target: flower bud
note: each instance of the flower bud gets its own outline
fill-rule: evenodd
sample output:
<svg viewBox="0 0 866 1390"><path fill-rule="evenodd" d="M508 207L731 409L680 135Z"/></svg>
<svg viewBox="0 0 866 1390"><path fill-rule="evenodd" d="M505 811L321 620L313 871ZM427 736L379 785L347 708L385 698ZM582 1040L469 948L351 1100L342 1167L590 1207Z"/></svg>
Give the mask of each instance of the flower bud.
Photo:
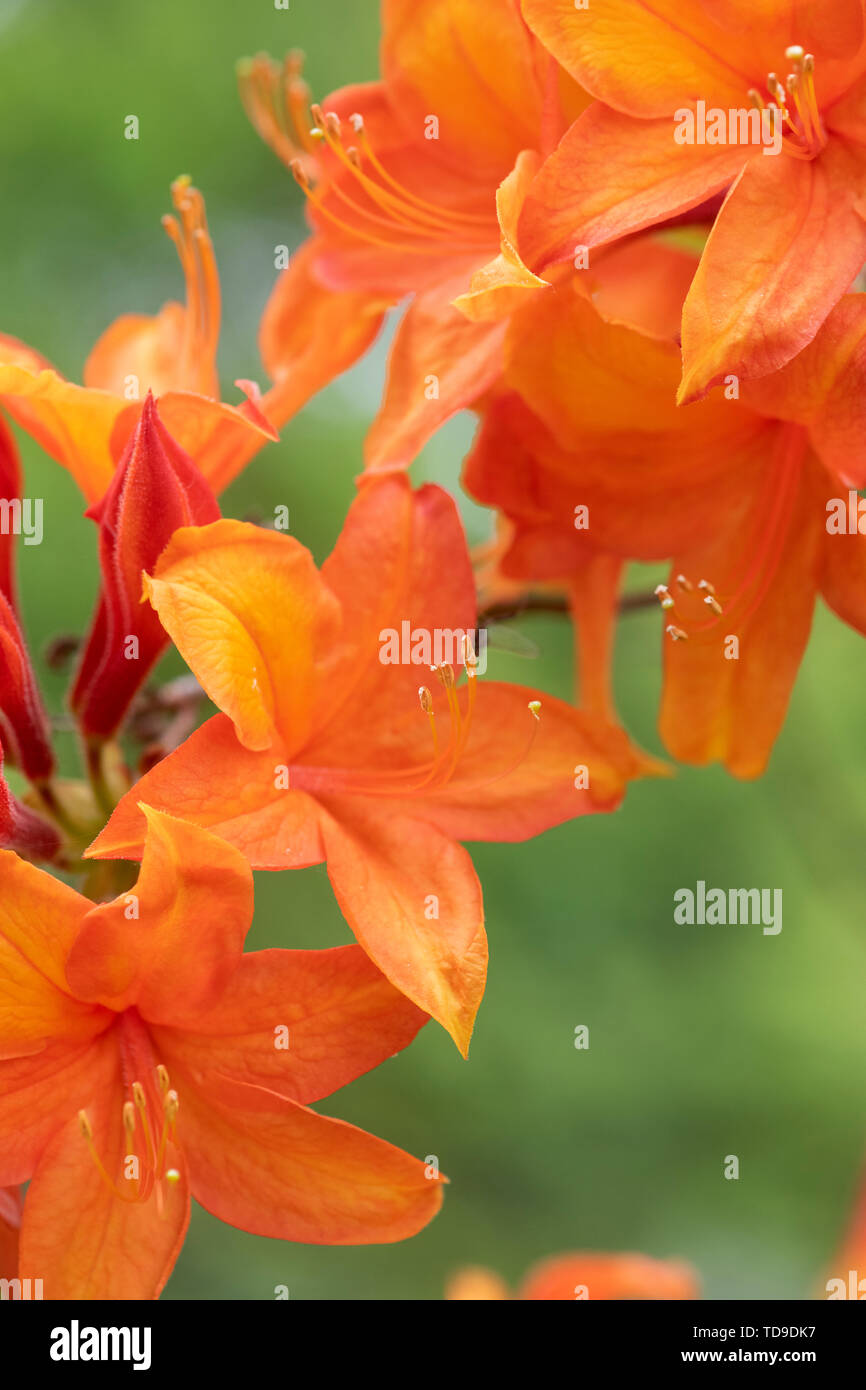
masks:
<svg viewBox="0 0 866 1390"><path fill-rule="evenodd" d="M220 511L210 487L194 463L163 427L150 392L105 498L87 513L98 525L102 589L70 701L84 734L103 739L115 734L134 695L169 641L152 607L142 603L142 573L151 571L177 528L204 525L219 519Z"/></svg>

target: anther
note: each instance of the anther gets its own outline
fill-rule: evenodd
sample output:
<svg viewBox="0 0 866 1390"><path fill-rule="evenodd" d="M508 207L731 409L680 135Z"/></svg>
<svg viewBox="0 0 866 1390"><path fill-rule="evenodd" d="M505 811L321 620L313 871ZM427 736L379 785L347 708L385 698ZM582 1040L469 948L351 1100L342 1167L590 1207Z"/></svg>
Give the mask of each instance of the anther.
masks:
<svg viewBox="0 0 866 1390"><path fill-rule="evenodd" d="M435 668L438 676L446 690L453 690L455 682L453 667L448 663L445 663Z"/></svg>
<svg viewBox="0 0 866 1390"><path fill-rule="evenodd" d="M123 1128L130 1137L134 1134L136 1124L135 1115L135 1109L131 1101L123 1102L122 1113Z"/></svg>
<svg viewBox="0 0 866 1390"><path fill-rule="evenodd" d="M722 606L718 601L713 594L707 594L704 599L704 604L711 608L716 615L721 616L723 612Z"/></svg>
<svg viewBox="0 0 866 1390"><path fill-rule="evenodd" d="M364 129L364 117L359 113L354 113L349 117L350 123L357 134L360 134Z"/></svg>
<svg viewBox="0 0 866 1390"><path fill-rule="evenodd" d="M176 1120L179 1108L179 1099L176 1091L169 1090L164 1099L164 1111L166 1120L169 1125L173 1125Z"/></svg>
<svg viewBox="0 0 866 1390"><path fill-rule="evenodd" d="M698 589L710 595L715 594L715 588L710 582L704 579L701 579L698 584Z"/></svg>
<svg viewBox="0 0 866 1390"><path fill-rule="evenodd" d="M159 1087L162 1094L164 1095L169 1091L170 1085L169 1076L167 1070L164 1065L158 1064L155 1069Z"/></svg>
<svg viewBox="0 0 866 1390"><path fill-rule="evenodd" d="M290 161L289 167L290 171L297 182L304 192L309 192L309 183L300 160L294 159Z"/></svg>
<svg viewBox="0 0 866 1390"><path fill-rule="evenodd" d="M131 1088L134 1102L136 1107L140 1112L145 1112L147 1103L144 1089L140 1082L134 1081Z"/></svg>
<svg viewBox="0 0 866 1390"><path fill-rule="evenodd" d="M428 687L422 686L417 690L422 711L426 714L432 713L433 709L433 701L431 692Z"/></svg>
<svg viewBox="0 0 866 1390"><path fill-rule="evenodd" d="M78 1111L78 1119L81 1133L83 1138L88 1141L92 1141L93 1137L92 1127L85 1110Z"/></svg>
<svg viewBox="0 0 866 1390"><path fill-rule="evenodd" d="M674 605L674 600L666 585L660 584L654 589L654 594L659 600L662 609L671 609Z"/></svg>
<svg viewBox="0 0 866 1390"><path fill-rule="evenodd" d="M791 45L785 51L785 57L788 61L796 63L801 63L805 57L804 49L798 45Z"/></svg>
<svg viewBox="0 0 866 1390"><path fill-rule="evenodd" d="M528 708L536 721L540 721L541 703L539 700L533 700L528 703Z"/></svg>
<svg viewBox="0 0 866 1390"><path fill-rule="evenodd" d="M341 123L335 112L328 112L325 117L325 127L328 133L337 139L340 139L341 133Z"/></svg>
<svg viewBox="0 0 866 1390"><path fill-rule="evenodd" d="M693 589L693 585L684 574L678 574L676 577L676 583L681 589L687 592L691 592Z"/></svg>
<svg viewBox="0 0 866 1390"><path fill-rule="evenodd" d="M672 641L688 640L688 634L683 630L673 625L668 625L665 629L666 634L670 637Z"/></svg>

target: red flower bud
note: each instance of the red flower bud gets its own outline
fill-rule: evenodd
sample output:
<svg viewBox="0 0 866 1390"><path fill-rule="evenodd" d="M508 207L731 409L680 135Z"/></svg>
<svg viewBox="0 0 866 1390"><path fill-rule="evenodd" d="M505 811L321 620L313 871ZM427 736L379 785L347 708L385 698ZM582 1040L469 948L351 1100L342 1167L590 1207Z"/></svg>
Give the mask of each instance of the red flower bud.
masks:
<svg viewBox="0 0 866 1390"><path fill-rule="evenodd" d="M9 523L10 509L17 499L20 504L21 489L21 469L14 438L4 419L0 416L0 590L14 606L14 531Z"/></svg>
<svg viewBox="0 0 866 1390"><path fill-rule="evenodd" d="M3 751L0 745L0 847L13 850L36 858L49 859L53 858L60 846L60 837L55 829L18 801L13 796L3 775Z"/></svg>
<svg viewBox="0 0 866 1390"><path fill-rule="evenodd" d="M152 570L175 530L187 526L205 525L219 519L220 511L212 491L191 458L177 444L160 421L154 399L149 392L140 417L104 499L87 513L100 526L101 593L70 701L85 735L106 738L117 730L137 690L169 641L153 609L142 603L142 574Z"/></svg>
<svg viewBox="0 0 866 1390"><path fill-rule="evenodd" d="M24 639L13 609L5 593L0 593L0 731L14 761L32 781L47 779L55 769L47 722Z"/></svg>

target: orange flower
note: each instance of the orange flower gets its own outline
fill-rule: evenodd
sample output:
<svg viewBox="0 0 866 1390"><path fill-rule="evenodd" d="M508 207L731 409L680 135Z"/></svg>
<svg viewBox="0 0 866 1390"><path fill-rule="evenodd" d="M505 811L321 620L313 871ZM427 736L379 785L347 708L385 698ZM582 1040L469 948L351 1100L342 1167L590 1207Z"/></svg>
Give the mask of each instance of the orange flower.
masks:
<svg viewBox="0 0 866 1390"><path fill-rule="evenodd" d="M535 1266L529 1273L515 1297L520 1300L538 1301L611 1300L692 1300L698 1298L698 1285L696 1275L689 1265L678 1261L659 1261L640 1254L612 1254L576 1253L551 1258ZM497 1300L510 1298L507 1286L498 1276L482 1268L461 1270L450 1282L445 1297L449 1300Z"/></svg>
<svg viewBox="0 0 866 1390"><path fill-rule="evenodd" d="M681 401L699 397L727 374L759 378L781 367L806 345L852 283L866 258L866 54L862 0L702 0L685 6L677 0L598 0L577 9L571 0L522 0L526 21L564 67L599 100L574 123L528 193L519 228L524 257L539 273L580 246L597 247L684 212L729 189L683 309ZM778 119L775 158L759 128L761 106L780 112L763 118L767 126Z"/></svg>
<svg viewBox="0 0 866 1390"><path fill-rule="evenodd" d="M866 477L862 408L866 394L866 295L845 296L806 350L777 375L755 384L739 400L714 397L682 411L673 404L679 351L650 313L643 330L607 321L574 286L537 300L512 325L504 383L510 390L491 405L466 471L466 486L477 499L501 507L516 529L504 566L510 577L571 580L588 692L583 704L612 719L609 677L611 633L622 561L674 559L669 584L659 590L666 629L661 734L673 755L691 764L721 760L739 777L760 775L783 721L819 593L843 620L866 633L866 541L856 518L851 526L849 488ZM670 250L643 247L646 278L669 273Z"/></svg>
<svg viewBox="0 0 866 1390"><path fill-rule="evenodd" d="M413 493L404 474L364 483L334 551L319 574L307 550L291 538L231 521L177 532L145 589L165 628L221 713L145 776L123 800L87 854L107 858L139 856L145 831L140 799L210 827L242 850L257 869L297 868L325 861L340 908L360 942L390 981L446 1027L465 1054L484 984L487 954L480 886L461 839L519 841L579 814L614 808L638 765L620 733L552 698L540 705L528 689L480 679L469 651L466 683L459 686L453 667L475 639L475 595L463 530L453 501L435 486Z"/></svg>
<svg viewBox="0 0 866 1390"><path fill-rule="evenodd" d="M406 466L439 424L491 386L499 376L505 317L544 283L524 266L515 234L520 207L541 155L547 153L587 100L526 30L517 0L427 0L422 19L413 0L383 0L382 81L347 87L311 109L296 53L281 67L262 57L241 66L241 92L256 130L290 167L307 195L315 235L278 283L262 323L261 352L271 376L291 375L300 338L295 319L315 320L320 306L309 302L311 283L341 294L324 301L337 342L340 315L359 355L378 330L383 309L413 294L392 348L386 399L366 444L368 468ZM348 364L339 350L332 356L332 375Z"/></svg>
<svg viewBox="0 0 866 1390"><path fill-rule="evenodd" d="M187 305L168 302L155 317L130 313L116 320L96 343L85 366L83 387L64 380L43 356L12 337L0 334L0 404L57 461L69 469L90 504L100 500L110 484L116 464L132 434L148 391L159 397L163 423L182 448L191 455L215 492L221 491L267 441L278 437L267 417L267 405L252 382L238 381L249 399L238 407L220 403L216 359L220 320L220 295L215 259L207 227L203 198L185 177L171 185L176 214L162 221L179 254L186 283Z"/></svg>
<svg viewBox="0 0 866 1390"><path fill-rule="evenodd" d="M441 1184L426 1178L423 1163L352 1126L319 1115L306 1107L407 1045L426 1019L383 980L356 946L316 952L271 950L245 955L241 952L252 915L252 874L243 856L208 832L143 807L148 829L140 874L133 892L99 906L9 853L0 859L0 1185L30 1180L20 1237L20 1277L42 1279L46 1299L158 1297L184 1240L191 1194L218 1218L255 1233L309 1243L350 1244L400 1240L414 1233L433 1216L441 1203Z"/></svg>

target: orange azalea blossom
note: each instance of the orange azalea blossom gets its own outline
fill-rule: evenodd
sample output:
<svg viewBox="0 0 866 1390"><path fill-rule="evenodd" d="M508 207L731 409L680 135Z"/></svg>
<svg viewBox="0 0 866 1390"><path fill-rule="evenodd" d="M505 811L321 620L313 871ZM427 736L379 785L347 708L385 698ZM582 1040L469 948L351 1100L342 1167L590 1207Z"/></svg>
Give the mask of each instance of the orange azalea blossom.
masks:
<svg viewBox="0 0 866 1390"><path fill-rule="evenodd" d="M388 984L356 946L319 951L241 951L253 910L252 874L243 856L209 832L143 807L148 834L135 890L99 906L8 852L0 856L0 1184L30 1181L20 1235L20 1277L43 1279L45 1298L154 1299L170 1274L187 1229L190 1194L220 1219L254 1233L309 1243L350 1244L397 1241L413 1234L433 1217L441 1202L441 1182L427 1179L421 1161L350 1125L320 1115L306 1107L408 1045L426 1017Z"/></svg>
<svg viewBox="0 0 866 1390"><path fill-rule="evenodd" d="M862 0L650 0L596 0L580 8L569 0L522 0L525 19L559 62L598 100L578 118L529 190L518 227L524 258L539 273L580 246L595 248L691 209L714 195L727 193L683 308L681 400L693 400L728 374L757 379L783 366L806 345L853 282L866 258L866 49ZM779 127L776 155L758 146L765 137L737 133L762 107L771 113L764 120ZM724 136L703 128L712 113L720 113ZM688 137L688 117L695 120L695 138Z"/></svg>
<svg viewBox="0 0 866 1390"><path fill-rule="evenodd" d="M108 488L117 463L134 430L148 391L159 397L162 422L176 441L195 461L215 492L220 492L266 442L278 437L267 416L268 406L253 382L238 381L249 399L238 407L220 403L216 359L220 322L220 292L213 246L208 232L203 197L184 176L171 186L176 215L164 217L163 224L178 251L186 285L186 305L168 302L155 317L131 313L116 320L96 343L85 365L83 387L64 380L43 356L14 338L0 334L0 404L55 459L70 471L90 504L99 502Z"/></svg>
<svg viewBox="0 0 866 1390"><path fill-rule="evenodd" d="M643 329L605 321L587 298L571 285L538 300L516 319L510 332L504 390L489 406L464 479L473 497L502 509L515 531L503 564L506 576L570 583L580 639L584 705L611 720L610 657L621 567L626 560L673 560L670 580L657 591L663 609L665 678L659 726L671 754L690 764L719 760L741 778L760 775L782 723L809 632L817 594L848 624L866 633L866 537L860 533L854 487L866 477L862 415L866 389L866 295L845 296L808 347L782 371L744 391L741 399L708 398L683 412L673 402L680 355L670 331L670 294L647 291ZM670 248L644 248L645 275L670 285Z"/></svg>
<svg viewBox="0 0 866 1390"><path fill-rule="evenodd" d="M691 1300L699 1297L698 1280L690 1266L680 1261L661 1261L639 1254L575 1253L550 1258L532 1268L515 1296L518 1300L538 1301L593 1300ZM450 1301L477 1301L506 1300L512 1297L505 1282L491 1270L470 1267L459 1272L449 1282L445 1296Z"/></svg>
<svg viewBox="0 0 866 1390"><path fill-rule="evenodd" d="M239 77L244 104L257 131L291 169L306 194L314 235L278 282L261 326L261 353L271 376L290 383L307 324L327 312L335 342L351 337L360 356L379 329L383 309L413 295L392 347L385 401L366 443L368 468L405 467L443 421L489 388L500 374L504 323L511 310L546 283L524 266L516 235L518 213L539 162L589 100L528 32L517 0L426 0L422 17L414 0L382 0L381 81L347 87L312 107L297 53L279 65L262 56L242 65ZM332 375L348 364L339 348L331 357Z"/></svg>
<svg viewBox="0 0 866 1390"><path fill-rule="evenodd" d="M145 824L139 800L208 826L242 850L255 869L299 868L325 861L337 900L359 942L391 982L447 1028L464 1055L485 982L487 955L480 884L460 839L520 841L582 813L613 809L621 800L627 778L643 770L620 732L556 699L539 700L532 690L479 678L473 644L477 618L472 573L461 523L454 502L437 486L413 492L403 473L363 483L334 551L319 573L306 549L292 538L232 521L177 532L145 588L160 620L220 712L144 777L122 801L87 854L105 858L135 858L141 853ZM427 656L392 661L386 648L403 633L419 635ZM464 652L467 680L454 671Z"/></svg>

